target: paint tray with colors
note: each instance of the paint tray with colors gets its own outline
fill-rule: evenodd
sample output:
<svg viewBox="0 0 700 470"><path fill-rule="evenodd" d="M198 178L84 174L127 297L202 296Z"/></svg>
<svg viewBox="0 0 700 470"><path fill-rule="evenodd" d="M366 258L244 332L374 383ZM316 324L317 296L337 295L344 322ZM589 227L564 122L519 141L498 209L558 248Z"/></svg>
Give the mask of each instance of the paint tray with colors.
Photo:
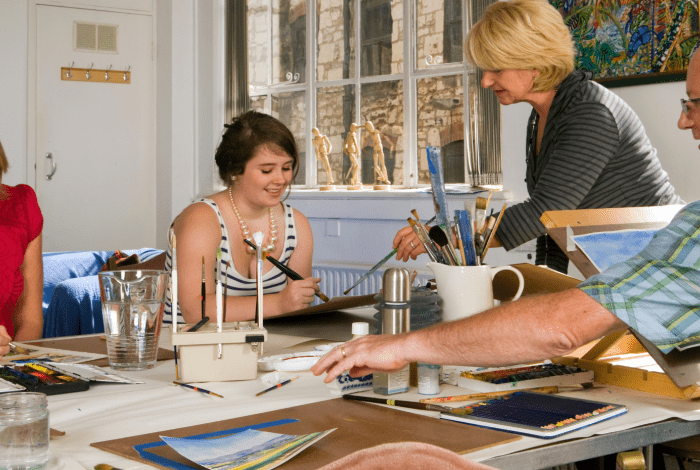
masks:
<svg viewBox="0 0 700 470"><path fill-rule="evenodd" d="M454 412L442 412L439 418L460 422L477 426L541 438L553 438L600 422L627 413L627 408L622 405L562 396L522 391L476 403L464 407L456 408ZM469 413L464 413L465 408Z"/></svg>
<svg viewBox="0 0 700 470"><path fill-rule="evenodd" d="M586 383L592 383L594 379L594 372L585 370L575 367L551 363L542 363L506 368L492 368L460 372L457 382L457 386L479 392L485 392L527 389L549 386L557 386L578 385Z"/></svg>
<svg viewBox="0 0 700 470"><path fill-rule="evenodd" d="M83 379L77 376L55 368L44 363L30 362L7 365L0 367L0 378L4 383L8 383L17 387L22 387L15 390L5 390L1 383L0 385L0 391L11 391L24 390L43 393L47 395L52 395L89 390L89 381Z"/></svg>

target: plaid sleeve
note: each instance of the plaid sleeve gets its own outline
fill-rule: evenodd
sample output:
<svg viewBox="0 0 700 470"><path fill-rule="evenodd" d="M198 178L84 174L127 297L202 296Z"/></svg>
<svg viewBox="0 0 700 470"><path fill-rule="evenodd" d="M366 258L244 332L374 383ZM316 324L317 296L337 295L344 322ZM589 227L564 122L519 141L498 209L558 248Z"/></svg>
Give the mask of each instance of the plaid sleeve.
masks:
<svg viewBox="0 0 700 470"><path fill-rule="evenodd" d="M584 281L579 288L666 353L678 345L682 346L700 341L700 200L688 205L680 211L668 226L658 232L643 251L626 261L612 266L607 270Z"/></svg>

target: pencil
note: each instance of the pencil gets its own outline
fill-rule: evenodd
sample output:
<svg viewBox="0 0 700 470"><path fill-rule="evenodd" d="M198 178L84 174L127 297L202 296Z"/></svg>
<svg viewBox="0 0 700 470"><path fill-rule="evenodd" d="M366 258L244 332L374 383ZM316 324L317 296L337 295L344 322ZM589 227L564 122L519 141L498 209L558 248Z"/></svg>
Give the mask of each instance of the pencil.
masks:
<svg viewBox="0 0 700 470"><path fill-rule="evenodd" d="M206 293L205 270L205 258L206 257L202 256L202 273L201 296L201 307L202 305L201 312L202 318L206 317L205 316L206 306Z"/></svg>
<svg viewBox="0 0 700 470"><path fill-rule="evenodd" d="M211 391L204 389L188 384L176 381L173 382L173 383L199 392L219 397L224 398L223 396Z"/></svg>
<svg viewBox="0 0 700 470"><path fill-rule="evenodd" d="M420 400L421 403L432 403L453 402L486 399L501 396L509 395L518 391L526 390L532 392L551 394L560 392L558 386L548 386L539 388L529 389L509 390L462 395L421 399Z"/></svg>
<svg viewBox="0 0 700 470"><path fill-rule="evenodd" d="M436 405L428 403L416 402L400 400L386 399L371 397L360 396L349 394L344 394L343 399L375 403L384 404L394 406L416 409L422 410L446 412L461 412L462 409L456 409L449 407L440 405ZM465 414L470 413L471 409L467 412L465 408Z"/></svg>
<svg viewBox="0 0 700 470"><path fill-rule="evenodd" d="M302 280L303 277L290 268L285 265L274 258L264 253L264 257L289 277L294 280ZM321 292L316 292L315 295L319 297L322 301L327 302L330 300L328 297ZM248 240L244 240L245 242L254 247L256 246Z"/></svg>
<svg viewBox="0 0 700 470"><path fill-rule="evenodd" d="M256 396L259 396L270 391L281 387L299 378L299 376L292 378L279 383L275 385L260 392L256 393L255 397Z"/></svg>

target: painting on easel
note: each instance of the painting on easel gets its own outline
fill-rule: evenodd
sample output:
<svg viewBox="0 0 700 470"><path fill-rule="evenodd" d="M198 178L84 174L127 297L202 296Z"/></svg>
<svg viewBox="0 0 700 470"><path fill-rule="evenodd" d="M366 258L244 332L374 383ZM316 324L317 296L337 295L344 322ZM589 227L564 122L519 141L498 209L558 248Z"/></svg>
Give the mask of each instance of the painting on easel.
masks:
<svg viewBox="0 0 700 470"><path fill-rule="evenodd" d="M684 80L687 66L691 52L699 41L698 0L550 0L551 4L560 11L575 40L577 52L576 68L591 71L596 80L609 87Z"/></svg>

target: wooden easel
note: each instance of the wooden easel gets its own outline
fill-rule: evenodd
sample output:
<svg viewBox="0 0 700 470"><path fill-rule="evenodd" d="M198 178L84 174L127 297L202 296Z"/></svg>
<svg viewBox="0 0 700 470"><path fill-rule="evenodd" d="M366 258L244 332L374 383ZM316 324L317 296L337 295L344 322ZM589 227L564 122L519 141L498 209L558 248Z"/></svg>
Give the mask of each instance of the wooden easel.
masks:
<svg viewBox="0 0 700 470"><path fill-rule="evenodd" d="M610 364L611 356L625 354L640 356L662 354L657 351L652 354L648 351L655 346L646 348L627 330L609 335L599 340L591 348L582 348L581 353L570 356L556 358L552 361L595 371L595 381L662 395L686 399L690 399L700 397L700 388L697 384L681 387L677 386L667 374L626 366ZM567 227L570 227L574 235L628 229L659 229L665 227L683 206L679 205L666 206L555 211L546 211L540 219L549 235L566 254L579 271L587 278L599 272L593 263L577 248L573 251L567 251Z"/></svg>

